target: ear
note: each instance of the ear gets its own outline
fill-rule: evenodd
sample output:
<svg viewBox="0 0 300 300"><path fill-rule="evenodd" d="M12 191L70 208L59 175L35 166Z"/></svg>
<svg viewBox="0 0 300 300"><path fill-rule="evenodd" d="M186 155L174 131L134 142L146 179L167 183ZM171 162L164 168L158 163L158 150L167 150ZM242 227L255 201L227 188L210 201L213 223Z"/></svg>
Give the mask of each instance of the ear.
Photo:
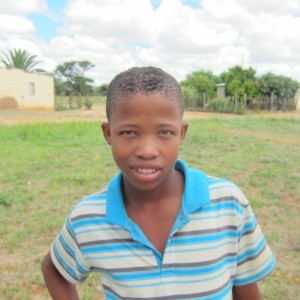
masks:
<svg viewBox="0 0 300 300"><path fill-rule="evenodd" d="M101 125L102 131L105 139L108 144L111 145L111 132L109 124L110 123L104 122Z"/></svg>
<svg viewBox="0 0 300 300"><path fill-rule="evenodd" d="M181 126L180 140L180 144L184 141L188 128L188 124L186 123L182 123Z"/></svg>

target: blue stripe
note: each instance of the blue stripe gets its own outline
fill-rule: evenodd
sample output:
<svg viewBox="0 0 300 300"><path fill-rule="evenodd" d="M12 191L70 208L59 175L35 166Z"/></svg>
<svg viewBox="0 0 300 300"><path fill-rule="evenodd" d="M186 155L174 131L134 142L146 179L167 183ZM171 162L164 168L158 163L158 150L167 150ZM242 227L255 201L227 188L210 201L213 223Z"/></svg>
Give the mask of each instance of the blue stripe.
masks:
<svg viewBox="0 0 300 300"><path fill-rule="evenodd" d="M234 217L237 215L233 213L225 213L221 214L212 216L206 216L206 217L204 216L196 217L193 215L190 216L190 220L194 221L195 220L200 220L198 221L204 220L217 219L221 219L225 217ZM201 215L201 213L197 213L199 214L194 214L197 215Z"/></svg>
<svg viewBox="0 0 300 300"><path fill-rule="evenodd" d="M122 228L117 228L111 227L109 228L99 228L87 230L79 231L76 232L77 235L80 236L78 235L94 232L98 232L102 231L100 232L111 231L124 231L124 229Z"/></svg>
<svg viewBox="0 0 300 300"><path fill-rule="evenodd" d="M266 276L272 271L275 266L275 261L274 257L272 257L271 262L260 272L255 274L255 275L241 279L235 279L234 284L237 285L244 285L249 284L256 281L260 280Z"/></svg>
<svg viewBox="0 0 300 300"><path fill-rule="evenodd" d="M170 279L170 281L163 281L163 285L169 285L186 284L199 283L210 282L211 280L215 281L216 277L220 277L227 273L230 274L229 270L234 270L236 266L231 266L218 273L212 273L212 276L205 279L185 280L176 280ZM153 287L158 286L162 285L162 284L161 280L157 281L158 282L146 284L144 281L139 284L130 284L130 286L125 284L121 284L120 282L116 281L114 281L114 285L115 283L118 287L127 288L134 288ZM172 277L171 273L169 277Z"/></svg>
<svg viewBox="0 0 300 300"><path fill-rule="evenodd" d="M178 250L174 249L165 251L165 253L187 253L200 252L212 250L221 248L226 246L227 245L233 245L237 246L237 243L235 242L227 242L223 243L219 243L214 246L206 247L197 248L192 249Z"/></svg>
<svg viewBox="0 0 300 300"><path fill-rule="evenodd" d="M183 246L190 245L202 244L206 244L219 241L230 238L235 239L237 238L237 231L227 230L225 231L212 234L203 234L200 236L193 236L195 237L187 236L180 236L173 239L172 240L172 245L178 246L179 245Z"/></svg>
<svg viewBox="0 0 300 300"><path fill-rule="evenodd" d="M132 254L130 255L116 255L108 256L110 255L97 256L93 256L92 259L95 260L109 259L113 259L122 258L122 259L127 258L136 258L136 254ZM154 257L154 256L151 251L151 253L149 254L143 254L143 257Z"/></svg>
<svg viewBox="0 0 300 300"><path fill-rule="evenodd" d="M208 206L203 207L201 210L201 213L216 212L224 212L227 210L234 210L241 214L244 212L244 209L234 201L230 202L228 200L224 201L225 202L212 203ZM198 211L199 213L200 211L200 210Z"/></svg>
<svg viewBox="0 0 300 300"><path fill-rule="evenodd" d="M97 217L90 219L83 219L76 221L74 221L73 226L73 227L75 230L81 228L91 226L98 225L102 225L102 224L106 225L106 223L105 218Z"/></svg>
<svg viewBox="0 0 300 300"><path fill-rule="evenodd" d="M266 246L266 243L264 239L262 239L258 245L257 245L255 249L251 249L251 248L247 250L242 254L239 254L237 260L238 264L240 264L247 260L248 259L250 259L254 257L259 253L263 250L262 249Z"/></svg>
<svg viewBox="0 0 300 300"><path fill-rule="evenodd" d="M264 237L261 232L259 233L261 234L257 235L256 239L249 243L249 242L242 247L239 248L239 252L242 253L249 248L255 247L255 246L259 240L264 239Z"/></svg>
<svg viewBox="0 0 300 300"><path fill-rule="evenodd" d="M111 276L114 280L121 281L131 281L150 280L156 279L161 280L161 275L164 278L171 278L175 276L182 277L191 277L207 275L216 273L221 269L231 269L236 267L236 261L235 257L226 257L221 261L213 265L197 267L183 268L171 268L169 269L165 268L161 270L155 271L136 271L132 272L112 273L106 275Z"/></svg>
<svg viewBox="0 0 300 300"><path fill-rule="evenodd" d="M69 254L72 258L76 257L76 252L64 241L66 240L63 240L60 236L60 240L63 247ZM78 270L83 274L87 272L87 269L80 265L78 261L76 261L76 265Z"/></svg>
<svg viewBox="0 0 300 300"><path fill-rule="evenodd" d="M57 259L59 262L70 276L77 281L82 282L84 281L86 277L84 277L78 278L77 275L76 271L74 271L74 269L66 263L64 259L61 255L57 247L56 243L54 243L54 248L53 248Z"/></svg>
<svg viewBox="0 0 300 300"><path fill-rule="evenodd" d="M125 244L116 243L118 244L99 245L82 247L81 250L84 255L96 253L98 253L124 251L134 251L145 250L145 247L142 245L136 243L130 244L123 243Z"/></svg>

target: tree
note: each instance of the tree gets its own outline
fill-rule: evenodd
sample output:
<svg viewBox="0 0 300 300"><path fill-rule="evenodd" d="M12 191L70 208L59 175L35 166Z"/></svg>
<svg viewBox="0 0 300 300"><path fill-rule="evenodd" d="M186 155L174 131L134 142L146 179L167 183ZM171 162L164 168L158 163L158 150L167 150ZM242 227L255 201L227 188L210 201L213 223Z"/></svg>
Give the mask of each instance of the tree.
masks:
<svg viewBox="0 0 300 300"><path fill-rule="evenodd" d="M273 94L274 95L278 98L281 99L285 98L290 99L294 98L299 88L299 83L296 81L288 77L281 75L277 75L270 72L260 77L259 82L260 89L262 94L269 97Z"/></svg>
<svg viewBox="0 0 300 300"><path fill-rule="evenodd" d="M286 100L294 99L297 92L299 88L299 83L291 78L281 75L277 75L270 72L260 77L259 81L260 91L263 96L268 98L275 97L277 100L280 109L286 109Z"/></svg>
<svg viewBox="0 0 300 300"><path fill-rule="evenodd" d="M258 81L256 77L256 70L250 67L246 69L241 66L237 65L229 69L228 71L221 74L221 78L225 85L225 89L226 95L231 96L236 96L240 98L244 97L245 94L249 100L253 100L259 93L259 88Z"/></svg>
<svg viewBox="0 0 300 300"><path fill-rule="evenodd" d="M34 71L34 67L41 62L37 60L37 56L25 50L18 49L14 49L12 50L8 50L8 52L7 53L3 52L1 53L0 60L1 63L8 68L17 68L22 69L25 71Z"/></svg>
<svg viewBox="0 0 300 300"><path fill-rule="evenodd" d="M69 61L57 66L55 70L55 77L59 80L66 83L67 87L66 89L68 94L70 97L70 109L72 104L71 101L71 95L74 94L77 96L78 106L80 106L80 96L85 95L88 100L88 95L91 89L89 83L93 82L93 80L84 76L86 72L91 69L94 65L88 61Z"/></svg>
<svg viewBox="0 0 300 300"><path fill-rule="evenodd" d="M200 71L196 71L189 75L187 77L185 80L181 82L181 87L185 88L187 93L191 95L191 91L195 91L198 95L197 99L197 106L200 106L201 102L201 98L202 100L202 105L204 101L208 97L212 98L216 96L216 84L221 82L219 77L215 75L210 71L198 70ZM194 100L195 99L195 95L193 95Z"/></svg>
<svg viewBox="0 0 300 300"><path fill-rule="evenodd" d="M108 87L108 84L106 83L101 84L98 88L97 86L96 93L98 93L99 95L106 96Z"/></svg>

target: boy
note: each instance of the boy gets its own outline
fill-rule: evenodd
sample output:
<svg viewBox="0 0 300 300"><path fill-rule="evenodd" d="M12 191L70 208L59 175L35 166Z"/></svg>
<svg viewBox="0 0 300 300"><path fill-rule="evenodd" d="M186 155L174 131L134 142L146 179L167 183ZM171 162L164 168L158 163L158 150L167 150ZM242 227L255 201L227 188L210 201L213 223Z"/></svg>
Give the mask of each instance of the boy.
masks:
<svg viewBox="0 0 300 300"><path fill-rule="evenodd" d="M107 99L107 114L108 122L102 124L102 131L107 142L111 147L114 159L121 172L111 180L107 189L83 199L69 215L61 232L54 242L50 252L43 261L42 268L46 284L53 299L79 299L74 284L83 282L90 272L101 272L101 279L106 299L261 299L256 281L266 276L273 269L275 262L247 200L238 188L232 183L226 180L209 177L200 171L188 168L184 161L178 160L179 148L185 137L188 128L187 124L182 123L183 109L183 101L180 86L172 76L157 68L147 67L130 69L116 76L109 85Z"/></svg>

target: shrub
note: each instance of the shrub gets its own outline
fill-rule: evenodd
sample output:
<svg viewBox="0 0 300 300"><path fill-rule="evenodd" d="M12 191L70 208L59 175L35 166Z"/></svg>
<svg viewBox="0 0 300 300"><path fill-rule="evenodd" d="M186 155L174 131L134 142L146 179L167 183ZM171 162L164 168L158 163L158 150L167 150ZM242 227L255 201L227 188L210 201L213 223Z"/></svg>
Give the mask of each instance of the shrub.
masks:
<svg viewBox="0 0 300 300"><path fill-rule="evenodd" d="M238 103L236 105L228 100L224 100L216 98L214 99L209 100L208 105L208 110L211 111L223 113L230 113L243 114L244 112L244 108L242 104Z"/></svg>
<svg viewBox="0 0 300 300"><path fill-rule="evenodd" d="M185 107L187 109L194 109L199 107L200 102L200 98L195 88L187 86L182 86L182 91Z"/></svg>

